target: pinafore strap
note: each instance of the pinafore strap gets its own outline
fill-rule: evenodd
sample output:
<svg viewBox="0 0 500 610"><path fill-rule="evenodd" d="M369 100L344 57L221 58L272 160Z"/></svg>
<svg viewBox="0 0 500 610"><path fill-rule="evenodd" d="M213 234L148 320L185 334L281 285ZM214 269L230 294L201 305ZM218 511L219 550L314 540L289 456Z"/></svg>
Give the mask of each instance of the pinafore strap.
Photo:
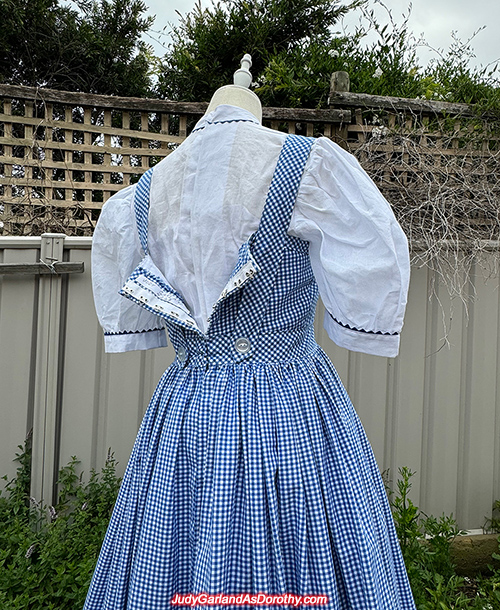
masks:
<svg viewBox="0 0 500 610"><path fill-rule="evenodd" d="M314 139L293 134L289 134L282 147L269 189L257 233L256 241L252 251L257 255L270 257L281 256L292 214L293 208L302 176Z"/></svg>
<svg viewBox="0 0 500 610"><path fill-rule="evenodd" d="M245 287L234 329L235 336L243 336L254 334L260 327L280 264L287 238L287 233L303 172L312 146L315 140L307 137L289 134L283 145L269 189L258 229L251 250L259 266L260 270L252 283Z"/></svg>
<svg viewBox="0 0 500 610"><path fill-rule="evenodd" d="M134 200L134 208L138 232L141 245L145 254L148 254L148 246L147 246L149 210L149 197L153 168L149 168L141 177L136 188Z"/></svg>

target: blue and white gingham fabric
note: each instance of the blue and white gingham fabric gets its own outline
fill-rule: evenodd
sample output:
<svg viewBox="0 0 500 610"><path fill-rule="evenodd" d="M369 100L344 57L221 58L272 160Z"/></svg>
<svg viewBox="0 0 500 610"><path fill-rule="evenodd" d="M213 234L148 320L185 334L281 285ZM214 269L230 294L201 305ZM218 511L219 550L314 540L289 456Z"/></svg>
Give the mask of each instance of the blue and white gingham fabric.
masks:
<svg viewBox="0 0 500 610"><path fill-rule="evenodd" d="M148 228L149 198L149 194L151 183L153 168L149 168L141 177L136 188L136 196L134 200L134 208L140 242L144 253L148 252L147 240Z"/></svg>
<svg viewBox="0 0 500 610"><path fill-rule="evenodd" d="M286 234L297 190L312 140L290 134L283 145L259 227L239 255L256 262L254 270L216 303L206 335L165 315L165 323L178 357L163 375L150 402L135 443L83 610L167 610L175 593L283 593L328 595L330 610L416 610L382 479L364 429L330 360L314 340L313 323L318 292L309 261L308 243ZM147 188L136 210L141 241L147 253Z"/></svg>

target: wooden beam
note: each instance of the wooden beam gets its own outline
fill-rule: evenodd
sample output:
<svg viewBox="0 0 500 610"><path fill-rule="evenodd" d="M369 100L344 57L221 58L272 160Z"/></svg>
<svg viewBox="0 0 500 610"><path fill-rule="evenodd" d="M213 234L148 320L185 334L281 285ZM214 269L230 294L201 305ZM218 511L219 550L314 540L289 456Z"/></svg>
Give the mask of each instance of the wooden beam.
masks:
<svg viewBox="0 0 500 610"><path fill-rule="evenodd" d="M136 97L124 98L116 96L63 91L34 87L0 84L0 96L41 101L46 103L67 104L83 107L88 106L92 107L133 110L146 110L150 112L166 112L172 114L182 114L203 115L208 107L208 102L181 102L149 98L140 98Z"/></svg>
<svg viewBox="0 0 500 610"><path fill-rule="evenodd" d="M208 107L208 102L185 102L135 97L125 98L114 96L62 91L33 87L0 84L0 96L14 98L38 100L48 103L65 104L83 107L87 106L105 108L136 110L152 112L162 112L172 114L180 114L203 115ZM276 119L281 120L339 122L344 122L350 120L350 114L347 110L331 109L312 109L264 107L263 112L263 119L270 120ZM52 121L59 127L65 128L64 122ZM85 130L84 124L76 124L81 126L79 130Z"/></svg>
<svg viewBox="0 0 500 610"><path fill-rule="evenodd" d="M58 274L84 273L84 262L56 262L51 265L40 262L38 263L0 263L0 275L22 275L33 274L37 275L54 274Z"/></svg>
<svg viewBox="0 0 500 610"><path fill-rule="evenodd" d="M342 109L315 109L293 108L263 107L263 120L278 120L298 122L317 122L334 123L351 122L351 111Z"/></svg>
<svg viewBox="0 0 500 610"><path fill-rule="evenodd" d="M330 103L332 106L355 107L370 109L381 109L407 111L411 111L420 113L458 115L463 116L472 116L475 114L472 106L466 104L445 102L430 100L422 100L407 98L371 95L359 93L332 91L330 95Z"/></svg>

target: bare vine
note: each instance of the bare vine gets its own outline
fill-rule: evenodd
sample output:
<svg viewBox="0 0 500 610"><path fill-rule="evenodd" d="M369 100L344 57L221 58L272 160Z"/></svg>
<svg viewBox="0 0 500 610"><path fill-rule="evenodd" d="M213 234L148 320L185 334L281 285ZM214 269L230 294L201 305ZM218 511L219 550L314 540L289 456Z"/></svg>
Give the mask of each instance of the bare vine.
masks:
<svg viewBox="0 0 500 610"><path fill-rule="evenodd" d="M413 264L417 266L425 265L434 271L446 287L451 297L459 297L465 304L471 297L470 273L473 266L480 268L485 276L497 275L500 259L500 129L498 123L473 116L427 117L413 113L400 114L385 112L370 117L370 125L365 119L363 136L356 145L354 152L376 182L390 203L409 240Z"/></svg>

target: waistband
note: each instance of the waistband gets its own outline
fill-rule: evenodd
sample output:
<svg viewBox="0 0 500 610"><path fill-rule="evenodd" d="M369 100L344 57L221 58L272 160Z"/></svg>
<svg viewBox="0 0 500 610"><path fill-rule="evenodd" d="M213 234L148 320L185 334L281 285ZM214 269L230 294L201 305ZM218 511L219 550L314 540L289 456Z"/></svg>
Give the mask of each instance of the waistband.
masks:
<svg viewBox="0 0 500 610"><path fill-rule="evenodd" d="M236 334L226 335L207 335L201 338L198 334L182 330L176 327L175 331L170 333L171 341L176 351L175 364L181 368L188 366L207 368L214 366L243 363L283 363L305 358L312 355L318 348L312 327L302 330L286 331L252 334L241 336Z"/></svg>

